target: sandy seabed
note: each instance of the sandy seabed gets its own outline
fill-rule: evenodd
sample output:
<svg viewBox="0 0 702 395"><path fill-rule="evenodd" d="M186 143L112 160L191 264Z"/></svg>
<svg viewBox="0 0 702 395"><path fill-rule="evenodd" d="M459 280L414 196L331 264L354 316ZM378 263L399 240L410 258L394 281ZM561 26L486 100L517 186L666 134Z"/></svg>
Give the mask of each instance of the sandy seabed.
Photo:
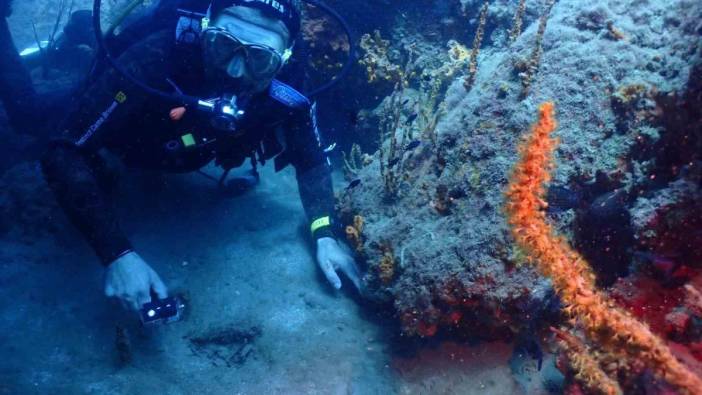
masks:
<svg viewBox="0 0 702 395"><path fill-rule="evenodd" d="M243 197L225 200L216 194L209 180L196 175L167 177L127 176L131 184L117 195L122 219L139 252L162 275L172 293L182 295L189 301L184 321L153 329L142 329L136 318L102 296L102 267L56 207L45 226L59 231L32 238L12 236L1 241L0 259L0 394L195 394L378 394L523 393L508 368L511 346L503 344L484 344L473 347L451 343L429 345L414 353L395 353L391 340L394 329L367 308L353 292L333 292L315 266L305 235L303 215L292 170L276 175L266 167L261 186ZM116 326L125 328L130 342L131 362L120 368L116 339ZM37 184L36 192L51 200L35 166L24 164L9 172L25 171L25 182Z"/></svg>

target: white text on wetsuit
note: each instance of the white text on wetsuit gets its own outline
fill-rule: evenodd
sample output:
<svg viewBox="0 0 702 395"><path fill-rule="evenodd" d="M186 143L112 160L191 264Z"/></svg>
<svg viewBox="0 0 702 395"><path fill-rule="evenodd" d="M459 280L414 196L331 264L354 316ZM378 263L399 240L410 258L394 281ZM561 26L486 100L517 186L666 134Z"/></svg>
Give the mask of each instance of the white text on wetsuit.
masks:
<svg viewBox="0 0 702 395"><path fill-rule="evenodd" d="M119 103L116 99L100 116L96 122L92 125L89 128L83 136L76 143L76 145L80 146L84 144L102 125L109 117L119 104Z"/></svg>
<svg viewBox="0 0 702 395"><path fill-rule="evenodd" d="M272 7L279 11L281 13L285 13L285 9L284 5L279 2L275 0L243 0L246 2L258 2L263 3Z"/></svg>

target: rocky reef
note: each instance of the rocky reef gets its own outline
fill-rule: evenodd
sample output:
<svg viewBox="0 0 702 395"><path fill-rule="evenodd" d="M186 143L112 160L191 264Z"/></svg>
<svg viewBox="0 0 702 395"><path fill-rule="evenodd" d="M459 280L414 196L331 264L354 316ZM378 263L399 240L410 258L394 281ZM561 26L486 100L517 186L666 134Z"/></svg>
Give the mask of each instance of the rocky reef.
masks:
<svg viewBox="0 0 702 395"><path fill-rule="evenodd" d="M547 200L549 221L581 251L592 266L599 286L608 287L663 264L670 277L681 267L702 267L694 246L700 244L700 116L692 110L700 99L700 65L701 5L685 0L671 2L611 1L587 2L561 0L557 2L462 1L459 8L446 7L434 26L418 23L424 17L408 11L387 32L369 32L360 42L365 52L360 61L372 88L353 134L359 145L346 155L347 176L361 183L339 194L339 211L368 270L366 281L369 299L393 305L405 334L429 337L438 333L507 338L544 317L559 317L551 283L529 266L526 252L515 246L504 218L504 192L522 134L533 121L538 102L555 101L560 126L555 133L561 142L555 154L555 167ZM354 226L362 216L362 230ZM672 286L688 283L689 276Z"/></svg>

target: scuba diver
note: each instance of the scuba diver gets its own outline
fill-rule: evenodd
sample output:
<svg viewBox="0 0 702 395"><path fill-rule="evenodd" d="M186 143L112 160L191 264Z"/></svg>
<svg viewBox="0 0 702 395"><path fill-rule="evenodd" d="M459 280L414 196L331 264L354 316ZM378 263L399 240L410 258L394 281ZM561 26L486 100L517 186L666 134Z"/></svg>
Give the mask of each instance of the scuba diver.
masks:
<svg viewBox="0 0 702 395"><path fill-rule="evenodd" d="M213 160L225 170L219 184L225 190L254 184L258 177L255 165L274 159L276 172L289 164L295 167L300 196L309 222L309 230L316 245L316 260L327 279L337 290L342 286L337 272L343 273L359 289L360 275L353 258L334 237L334 200L329 163L321 143L316 121L316 105L291 86L303 83L304 69L292 56L301 30L301 0L214 0L200 10L179 10L177 23L144 36L127 47L88 87L62 127L63 137L51 143L42 160L43 172L59 203L71 221L85 237L106 267L104 292L107 296L118 298L135 310L150 302L152 292L160 299L167 297L167 288L159 276L135 250L120 226L107 200L111 175L107 168L103 151L107 150L118 157L129 167L179 173L197 171ZM226 182L228 171L247 162L252 166L251 176ZM195 102L166 100L169 94L175 97L207 97ZM96 31L100 31L98 10L96 17ZM154 96L153 91L169 92Z"/></svg>
<svg viewBox="0 0 702 395"><path fill-rule="evenodd" d="M34 121L38 118L33 114L37 104L37 95L30 74L23 64L14 43L6 18L12 14L11 0L0 0L0 100L3 104L12 128L20 132L36 132Z"/></svg>

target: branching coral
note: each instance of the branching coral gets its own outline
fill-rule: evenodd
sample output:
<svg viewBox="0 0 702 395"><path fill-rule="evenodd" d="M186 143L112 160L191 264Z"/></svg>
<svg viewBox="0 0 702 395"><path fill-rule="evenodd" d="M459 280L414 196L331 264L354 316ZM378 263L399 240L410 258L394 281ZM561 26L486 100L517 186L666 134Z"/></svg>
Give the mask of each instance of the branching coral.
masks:
<svg viewBox="0 0 702 395"><path fill-rule="evenodd" d="M525 70L519 74L522 84L522 98L526 97L529 93L532 82L540 66L541 57L543 53L543 39L551 9L556 1L554 0L546 0L545 5L545 9L540 18L534 46L530 59L525 65Z"/></svg>
<svg viewBox="0 0 702 395"><path fill-rule="evenodd" d="M464 86L466 90L470 90L474 84L478 66L478 57L483 38L489 7L489 1L486 0L483 5L480 14L478 26L475 35L471 55L470 57L468 74L464 81Z"/></svg>
<svg viewBox="0 0 702 395"><path fill-rule="evenodd" d="M455 75L465 70L469 63L472 51L457 41L452 39L447 42L447 47L446 56L441 56L442 61L439 67L426 67L426 64L408 64L407 67L414 70L409 73L409 77L415 77L422 90L429 92L433 95L438 95L440 91L444 90L447 85L454 81Z"/></svg>
<svg viewBox="0 0 702 395"><path fill-rule="evenodd" d="M382 39L380 33L377 29L373 35L367 34L363 35L360 42L360 46L364 53L363 57L358 62L365 67L368 75L368 82L374 82L380 80L399 81L404 79L404 73L401 67L395 64L389 59L388 54L390 46L390 41Z"/></svg>
<svg viewBox="0 0 702 395"><path fill-rule="evenodd" d="M335 29L334 20L320 9L313 7L307 7L304 17L304 22L301 27L302 38L309 47L313 48L320 45L324 45L326 51L343 51L345 52L349 50L349 43L346 36Z"/></svg>
<svg viewBox="0 0 702 395"><path fill-rule="evenodd" d="M461 65L466 63L470 59L471 53L466 47L455 40L449 40L447 43L448 50L449 62L441 67L446 67L441 71L448 77L452 77L457 70L457 65Z"/></svg>
<svg viewBox="0 0 702 395"><path fill-rule="evenodd" d="M397 196L399 180L399 175L402 164L403 152L398 146L397 134L401 126L402 102L402 93L399 89L399 84L397 84L389 103L387 112L391 115L381 121L379 155L381 176L383 180L385 197L387 199L392 199ZM387 154L383 143L387 135L390 139ZM399 146L403 147L403 141L407 138L405 132Z"/></svg>
<svg viewBox="0 0 702 395"><path fill-rule="evenodd" d="M360 215L356 215L352 225L348 225L345 230L347 239L354 247L357 253L361 253L363 249L364 242L363 237L363 230L365 222L364 218Z"/></svg>
<svg viewBox="0 0 702 395"><path fill-rule="evenodd" d="M510 32L510 43L514 43L521 33L523 20L523 16L525 12L526 6L526 0L519 0L518 7L513 20L513 26Z"/></svg>
<svg viewBox="0 0 702 395"><path fill-rule="evenodd" d="M448 49L447 53L448 58L439 68L433 69L426 69L422 71L419 81L420 91L420 99L418 100L419 112L419 129L423 131L423 137L431 141L434 146L436 146L436 135L435 130L439 119L445 111L444 103L441 99L441 94L446 88L449 83L453 81L456 74L465 69L469 63L472 52L455 40L451 40L447 43Z"/></svg>
<svg viewBox="0 0 702 395"><path fill-rule="evenodd" d="M546 220L544 209L547 205L544 200L546 183L550 180L550 170L553 166L552 157L558 141L550 136L556 128L553 103L545 103L540 106L538 122L532 127L530 136L520 149L521 159L515 167L506 195L507 200L506 211L514 239L530 256L531 260L543 275L551 278L554 288L565 304L564 311L572 321L582 326L586 336L594 343L612 354L622 353L628 358L641 361L659 377L686 393L698 393L702 385L702 380L676 359L666 345L643 324L621 309L595 288L594 276L588 265L580 255L570 247L562 237L557 236Z"/></svg>
<svg viewBox="0 0 702 395"><path fill-rule="evenodd" d="M399 195L401 184L409 181L411 166L417 162L408 161L417 153L429 153L422 149L430 144L438 166L444 166L442 154L439 148L437 127L442 117L447 111L442 96L457 74L466 69L473 53L455 40L448 40L446 53L437 53L435 57L420 57L415 43L392 49L393 53L404 59L404 66L397 68L397 73L393 72L394 78L383 79L394 83L394 92L381 106L379 118L380 130L379 142L379 168L384 186L384 198L389 202L394 201ZM367 66L370 78L378 80L377 76L381 74L375 67L386 63L387 55L391 50L389 42L382 40L376 31L375 36L365 35L362 46L366 48L366 55L361 63ZM422 141L422 147L416 150L406 148L415 141ZM345 166L346 174L353 173L352 167Z"/></svg>
<svg viewBox="0 0 702 395"><path fill-rule="evenodd" d="M392 247L388 244L382 244L381 251L383 254L380 261L378 265L378 275L383 284L387 285L394 279L395 275L395 260L393 251Z"/></svg>
<svg viewBox="0 0 702 395"><path fill-rule="evenodd" d="M354 143L348 155L342 151L343 163L343 168L344 174L348 180L355 178L358 174L361 169L371 161L367 154L363 154L359 145Z"/></svg>
<svg viewBox="0 0 702 395"><path fill-rule="evenodd" d="M598 361L593 357L592 353L584 343L577 337L559 329L551 328L559 340L559 345L564 351L570 365L575 372L575 379L588 390L588 393L609 395L622 394L622 390L617 382L609 377L602 369Z"/></svg>

